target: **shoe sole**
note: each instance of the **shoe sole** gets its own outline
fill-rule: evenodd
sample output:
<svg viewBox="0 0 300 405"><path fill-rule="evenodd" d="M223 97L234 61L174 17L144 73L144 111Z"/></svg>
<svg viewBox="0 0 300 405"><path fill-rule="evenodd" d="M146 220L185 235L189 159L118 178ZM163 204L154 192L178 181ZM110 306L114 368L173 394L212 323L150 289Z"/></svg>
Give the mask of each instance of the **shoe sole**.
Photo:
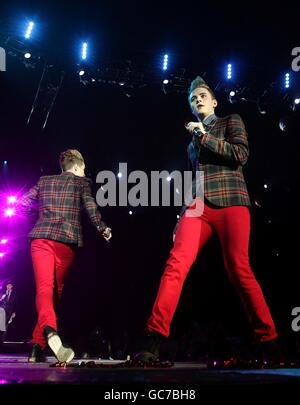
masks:
<svg viewBox="0 0 300 405"><path fill-rule="evenodd" d="M38 359L30 357L28 359L29 364L30 363L43 363L47 361L46 357L45 359Z"/></svg>
<svg viewBox="0 0 300 405"><path fill-rule="evenodd" d="M137 353L133 358L133 360L137 361L148 362L154 362L159 361L159 357L154 354L150 352L142 351L144 352Z"/></svg>
<svg viewBox="0 0 300 405"><path fill-rule="evenodd" d="M59 336L55 334L55 335L52 336L48 338L48 344L54 354L59 362L64 362L68 363L73 359L75 354L73 350L71 348L67 348L63 346L62 342Z"/></svg>

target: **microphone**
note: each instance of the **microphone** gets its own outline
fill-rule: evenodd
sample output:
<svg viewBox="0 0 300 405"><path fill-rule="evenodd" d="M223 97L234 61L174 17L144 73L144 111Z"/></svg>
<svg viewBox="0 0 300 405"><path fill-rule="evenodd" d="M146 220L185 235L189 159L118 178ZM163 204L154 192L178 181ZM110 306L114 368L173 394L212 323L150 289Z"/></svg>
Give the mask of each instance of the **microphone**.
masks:
<svg viewBox="0 0 300 405"><path fill-rule="evenodd" d="M193 132L193 135L199 138L201 138L206 132L206 130L203 123L201 122L199 122L200 129L199 127L195 127L192 132Z"/></svg>
<svg viewBox="0 0 300 405"><path fill-rule="evenodd" d="M203 135L202 134L199 128L197 127L193 129L193 135L199 138Z"/></svg>
<svg viewBox="0 0 300 405"><path fill-rule="evenodd" d="M202 122L199 122L198 124L199 126L194 128L192 131L192 134L196 137L201 138L204 133L205 135L206 131ZM185 125L186 129L190 130L188 128L188 126L190 125L186 124Z"/></svg>

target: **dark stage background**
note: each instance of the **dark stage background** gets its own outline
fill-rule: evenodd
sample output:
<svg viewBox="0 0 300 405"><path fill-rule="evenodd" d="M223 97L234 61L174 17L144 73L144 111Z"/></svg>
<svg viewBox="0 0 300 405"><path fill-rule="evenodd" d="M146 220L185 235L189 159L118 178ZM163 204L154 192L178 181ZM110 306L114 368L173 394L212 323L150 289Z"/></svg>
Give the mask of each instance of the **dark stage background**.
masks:
<svg viewBox="0 0 300 405"><path fill-rule="evenodd" d="M13 34L17 21L27 16L34 16L40 23L35 45L57 68L65 70L65 77L45 129L41 130L39 116L34 116L30 125L26 124L42 72L42 63L29 70L15 58L7 56L7 72L0 72L0 129L1 195L11 190L24 191L34 184L41 175L60 173L57 161L59 152L68 148L81 150L97 192L96 175L101 170L111 170L117 173L119 162L128 162L128 171L143 170L150 174L151 170L185 170L187 166L186 148L190 140L183 123L192 119L185 92L163 92L161 84L154 81L141 88L128 89L103 83L85 87L79 80L76 70L76 42L88 34L93 51L91 63L95 66L111 61L138 66L140 70L155 69L160 55L169 50L175 69L185 68L185 79L205 73L205 79L214 87L224 80L223 68L227 60L235 61L240 82L256 94L280 85L280 79L291 64L291 49L300 45L295 11L291 8L270 10L261 6L259 14L255 7L229 8L226 3L210 6L187 1L179 7L165 3L158 5L130 2L102 2L97 5L89 1L77 3L44 1L36 4L13 1L1 6L0 20L2 36ZM87 352L106 356L109 341L112 358L121 357L128 353L150 314L166 259L172 245L172 232L180 207L132 207L133 215L128 215L129 207L107 207L101 209L104 220L113 228L113 238L110 244L101 239L84 217L85 247L80 251L72 268L63 293L61 321L65 337L80 353ZM250 256L253 269L261 285L281 334L290 351L297 352L299 335L291 330L292 308L300 305L299 289L300 281L298 260L299 220L297 203L299 134L299 114L295 111L293 121L286 133L279 129L279 119L290 112L284 101L284 94L280 92L268 101L266 114L261 114L254 102L229 103L223 89L217 93L219 104L216 113L220 116L235 112L242 115L249 134L250 157L244 171L252 201L258 201L261 206L253 205ZM247 342L249 332L240 303L225 275L218 240L214 238L207 245L188 275L172 327L172 333L166 350L177 359L197 359L209 352L214 345L223 347ZM28 340L35 322L34 283L26 234L32 225L28 218L10 221L1 219L0 228L14 236L11 253L0 264L1 280L13 279L18 295L17 316L9 332L11 340ZM299 92L299 73L294 73L293 94ZM8 161L8 167L1 165L4 160Z"/></svg>

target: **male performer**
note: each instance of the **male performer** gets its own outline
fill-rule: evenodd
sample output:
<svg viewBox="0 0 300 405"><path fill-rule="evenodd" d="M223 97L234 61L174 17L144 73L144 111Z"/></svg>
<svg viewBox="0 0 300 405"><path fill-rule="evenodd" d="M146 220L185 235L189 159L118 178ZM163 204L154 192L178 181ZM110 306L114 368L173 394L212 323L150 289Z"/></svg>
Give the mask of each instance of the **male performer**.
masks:
<svg viewBox="0 0 300 405"><path fill-rule="evenodd" d="M6 285L6 290L4 294L0 298L0 345L5 337L7 330L8 324L10 324L16 315L16 293L12 282L8 282Z"/></svg>
<svg viewBox="0 0 300 405"><path fill-rule="evenodd" d="M190 132L192 139L188 147L188 155L194 171L204 171L204 199L195 201L189 206L184 207L174 235L174 244L161 279L160 286L144 336L135 359L145 361L151 361L158 358L160 345L163 338L169 336L171 322L179 300L183 284L191 266L204 245L214 232L218 235L221 245L225 268L230 281L234 286L244 307L256 341L266 347L268 342L275 342L278 335L274 323L260 287L249 265L248 247L250 228L250 201L241 166L246 164L249 154L247 135L241 116L234 114L221 119L215 115L217 100L211 88L199 76L191 83L188 99L191 109L197 120L186 124L186 129ZM195 216L196 201L199 210L202 203L203 212Z"/></svg>
<svg viewBox="0 0 300 405"><path fill-rule="evenodd" d="M47 342L59 362L70 362L74 356L74 351L70 348L64 346L57 332L57 319L54 307L59 303L66 277L73 260L76 248L83 245L80 212L83 205L92 223L107 241L112 237L111 231L102 220L95 201L91 194L90 180L85 177L85 165L83 157L79 151L71 149L61 153L59 160L62 171L61 175L44 176L40 178L38 182L20 201L21 207L27 212L34 202L38 202L39 208L39 217L29 236L31 240L31 253L36 285L36 305L38 316L38 320L33 332L32 349L28 362L40 362L45 361L44 350Z"/></svg>

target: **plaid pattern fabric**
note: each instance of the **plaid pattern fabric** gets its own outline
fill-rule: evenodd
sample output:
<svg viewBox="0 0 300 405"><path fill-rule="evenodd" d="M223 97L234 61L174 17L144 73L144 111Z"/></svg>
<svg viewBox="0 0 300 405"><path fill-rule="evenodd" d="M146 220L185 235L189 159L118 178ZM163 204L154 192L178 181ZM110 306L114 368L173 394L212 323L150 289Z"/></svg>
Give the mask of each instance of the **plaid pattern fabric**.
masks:
<svg viewBox="0 0 300 405"><path fill-rule="evenodd" d="M193 171L199 170L204 172L204 195L207 200L216 206L223 207L238 205L242 205L251 206L250 200L243 174L242 166L246 164L249 154L249 149L246 130L240 115L234 114L227 117L221 118L216 118L209 126L208 132L201 137L194 137L188 148L188 155Z"/></svg>
<svg viewBox="0 0 300 405"><path fill-rule="evenodd" d="M207 132L203 136L199 137L194 136L187 149L189 160L190 169L194 171L198 170L204 172L204 196L205 200L218 207L225 207L239 205L251 206L250 200L242 169L242 166L246 164L249 154L248 136L242 118L237 114L233 114L223 118L215 117L208 125L204 125ZM180 213L179 219L176 224L173 233L176 233L179 222L187 207L185 204Z"/></svg>
<svg viewBox="0 0 300 405"><path fill-rule="evenodd" d="M36 185L29 190L19 201L19 205L23 212L28 212L37 204L39 212L39 217L33 229L29 234L29 238L43 238L83 246L80 210L83 205L92 223L100 232L106 228L106 224L101 219L101 215L91 192L90 179L80 177L68 172L64 172L59 175L45 176L41 177Z"/></svg>

